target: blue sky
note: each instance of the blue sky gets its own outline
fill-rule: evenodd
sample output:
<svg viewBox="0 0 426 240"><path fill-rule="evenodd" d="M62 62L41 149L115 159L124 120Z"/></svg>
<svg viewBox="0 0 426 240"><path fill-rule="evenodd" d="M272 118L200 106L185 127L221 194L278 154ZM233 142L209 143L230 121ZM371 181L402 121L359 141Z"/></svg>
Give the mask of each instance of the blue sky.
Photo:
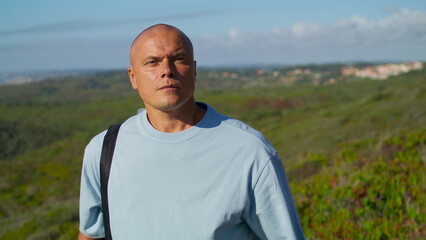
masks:
<svg viewBox="0 0 426 240"><path fill-rule="evenodd" d="M182 0L178 1L92 0L55 1L51 0L2 0L0 4L0 72L38 70L105 69L119 69L128 67L128 51L130 43L141 30L156 23L165 23L177 26L193 40L198 66L218 66L268 64L295 64L364 61L410 61L417 60L426 61L426 0L360 0L356 1L338 0L300 0L296 1L278 0L253 1L249 0Z"/></svg>

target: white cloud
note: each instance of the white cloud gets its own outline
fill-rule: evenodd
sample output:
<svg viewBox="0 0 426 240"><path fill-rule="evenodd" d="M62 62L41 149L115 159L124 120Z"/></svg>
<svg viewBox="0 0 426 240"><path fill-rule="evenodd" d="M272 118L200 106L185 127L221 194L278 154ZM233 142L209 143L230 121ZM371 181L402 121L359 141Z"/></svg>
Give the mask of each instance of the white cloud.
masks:
<svg viewBox="0 0 426 240"><path fill-rule="evenodd" d="M326 26L310 22L299 22L290 27L276 27L263 32L257 31L242 31L232 28L226 36L205 36L200 39L196 39L197 50L200 51L200 57L211 62L222 63L273 62L280 63L291 62L295 60L303 62L334 61L363 60L396 60L401 59L426 60L426 12L403 9L398 11L394 10L390 16L382 19L373 21L361 16L354 16L349 19L340 20Z"/></svg>
<svg viewBox="0 0 426 240"><path fill-rule="evenodd" d="M233 28L231 28L228 32L228 36L230 39L234 39L238 37L239 37L240 33L237 29Z"/></svg>
<svg viewBox="0 0 426 240"><path fill-rule="evenodd" d="M310 35L318 33L321 29L321 25L316 23L306 22L300 22L296 23L292 26L291 31L295 36L303 36Z"/></svg>

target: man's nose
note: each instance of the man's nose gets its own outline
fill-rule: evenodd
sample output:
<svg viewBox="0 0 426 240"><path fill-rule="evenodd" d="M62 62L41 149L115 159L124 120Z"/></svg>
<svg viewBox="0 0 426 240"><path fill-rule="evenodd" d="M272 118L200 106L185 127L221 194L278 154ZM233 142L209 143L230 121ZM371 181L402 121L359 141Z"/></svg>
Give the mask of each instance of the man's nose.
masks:
<svg viewBox="0 0 426 240"><path fill-rule="evenodd" d="M172 61L168 60L166 60L162 63L164 64L162 72L163 70L161 77L164 78L170 78L175 76L175 68Z"/></svg>

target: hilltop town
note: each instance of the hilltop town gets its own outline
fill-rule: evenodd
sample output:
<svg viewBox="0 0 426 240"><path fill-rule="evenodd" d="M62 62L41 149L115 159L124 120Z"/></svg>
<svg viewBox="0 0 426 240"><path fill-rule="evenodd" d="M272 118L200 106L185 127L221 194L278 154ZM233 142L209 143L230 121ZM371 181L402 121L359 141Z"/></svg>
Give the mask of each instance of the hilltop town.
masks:
<svg viewBox="0 0 426 240"><path fill-rule="evenodd" d="M353 76L374 79L383 80L388 78L392 76L398 75L402 73L406 73L415 70L419 70L423 68L423 64L420 62L410 62L406 63L394 64L396 63L373 66L369 66L361 69L354 67L349 66L342 68L342 76Z"/></svg>
<svg viewBox="0 0 426 240"><path fill-rule="evenodd" d="M390 63L382 64L360 63L348 65L346 64L315 64L295 66L268 67L260 68L253 67L239 68L205 69L199 71L200 86L206 88L242 87L263 86L280 86L303 85L312 85L316 86L334 84L340 82L349 82L364 79L379 80L384 80L394 76L412 71L423 69L423 62L407 62L403 63Z"/></svg>

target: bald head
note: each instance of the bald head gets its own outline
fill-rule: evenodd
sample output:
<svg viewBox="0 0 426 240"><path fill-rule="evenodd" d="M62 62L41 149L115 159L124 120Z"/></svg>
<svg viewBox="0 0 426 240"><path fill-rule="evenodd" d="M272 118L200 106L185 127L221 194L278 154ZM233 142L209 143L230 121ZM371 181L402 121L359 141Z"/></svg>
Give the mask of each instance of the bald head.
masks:
<svg viewBox="0 0 426 240"><path fill-rule="evenodd" d="M132 43L130 50L130 62L132 66L139 45L144 44L145 41L151 38L160 36L175 35L183 41L184 41L191 53L193 56L194 52L192 43L190 40L182 31L175 27L170 25L164 24L157 24L150 27L149 27L143 31L136 37Z"/></svg>
<svg viewBox="0 0 426 240"><path fill-rule="evenodd" d="M163 24L159 24L151 27L139 34L134 41L131 48L130 55L131 66L128 69L129 78L133 88L137 90L150 116L150 121L155 118L154 115L159 113L158 118L165 113L172 115L179 115L179 121L186 122L193 118L192 114L199 111L195 103L194 95L196 76L196 61L194 60L192 44L186 35L181 31L175 27Z"/></svg>

